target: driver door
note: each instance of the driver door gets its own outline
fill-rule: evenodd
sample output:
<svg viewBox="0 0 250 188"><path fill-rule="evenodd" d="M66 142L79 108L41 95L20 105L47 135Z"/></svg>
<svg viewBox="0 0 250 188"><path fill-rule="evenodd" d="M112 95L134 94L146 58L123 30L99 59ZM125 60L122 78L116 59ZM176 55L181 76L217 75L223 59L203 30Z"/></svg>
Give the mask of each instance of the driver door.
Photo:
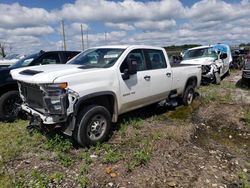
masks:
<svg viewBox="0 0 250 188"><path fill-rule="evenodd" d="M121 102L120 107L120 111L121 113L144 106L149 103L150 103L149 99L151 94L150 93L150 79L147 77L150 71L147 68L144 55L142 50L140 49L135 49L130 52L127 56L123 62L120 67L120 74L119 78L120 88L120 100ZM124 72L128 67L127 63L129 59L134 59L137 63L137 73L132 75L131 76L130 74L128 79L121 78L124 73Z"/></svg>

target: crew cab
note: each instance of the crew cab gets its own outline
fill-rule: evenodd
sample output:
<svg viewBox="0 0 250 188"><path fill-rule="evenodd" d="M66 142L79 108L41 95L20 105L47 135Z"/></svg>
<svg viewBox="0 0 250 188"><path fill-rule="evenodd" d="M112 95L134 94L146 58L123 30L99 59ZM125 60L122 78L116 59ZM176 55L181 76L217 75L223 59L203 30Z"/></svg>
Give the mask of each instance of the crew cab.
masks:
<svg viewBox="0 0 250 188"><path fill-rule="evenodd" d="M200 85L201 77L201 67L196 65L188 65L176 67L171 67L166 52L163 48L150 46L138 45L132 45L130 46L106 46L91 48L83 52L64 65L53 65L37 66L29 68L23 68L11 71L12 77L18 81L20 94L23 101L22 108L25 111L32 117L30 125L51 126L61 127L62 131L66 134L72 136L81 146L92 145L104 141L108 136L111 124L117 122L119 115L138 108L155 103L166 101L179 97L184 105L190 105L193 99L195 90Z"/></svg>
<svg viewBox="0 0 250 188"><path fill-rule="evenodd" d="M22 103L21 102L18 91L18 86L16 81L12 79L11 74L10 76L10 71L17 68L30 66L50 64L63 64L65 63L80 52L76 51L51 51L43 52L45 51L40 51L40 52L29 55L19 60L14 64L8 67L2 68L0 70L0 120L14 120L17 116L19 112L18 104Z"/></svg>
<svg viewBox="0 0 250 188"><path fill-rule="evenodd" d="M216 45L202 46L196 47L186 50L184 54L183 61L181 61L181 64L197 64L202 65L202 83L204 84L213 83L220 84L221 80L221 78L225 76L230 74L230 68L229 70L230 65L232 62L232 58L231 51L229 46L225 44L214 44Z"/></svg>

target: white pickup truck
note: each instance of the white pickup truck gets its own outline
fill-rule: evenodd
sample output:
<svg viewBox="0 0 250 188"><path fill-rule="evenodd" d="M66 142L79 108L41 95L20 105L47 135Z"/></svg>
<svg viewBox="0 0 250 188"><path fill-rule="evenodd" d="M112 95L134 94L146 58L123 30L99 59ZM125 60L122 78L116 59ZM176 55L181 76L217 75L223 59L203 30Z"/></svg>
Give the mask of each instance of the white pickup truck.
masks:
<svg viewBox="0 0 250 188"><path fill-rule="evenodd" d="M77 56L64 65L51 65L37 66L12 70L11 74L14 79L18 81L20 94L23 101L22 109L32 116L31 124L39 124L43 126L54 125L61 126L62 130L65 134L73 136L80 145L91 145L103 141L108 137L110 128L112 122L117 122L118 116L126 112L151 104L164 101L168 101L178 97L186 106L192 102L195 90L200 85L201 77L201 66L195 65L179 65L179 67L171 67L167 54L163 48L148 46L136 45L131 46L109 46L97 47L88 49Z"/></svg>
<svg viewBox="0 0 250 188"><path fill-rule="evenodd" d="M181 64L197 64L202 65L202 84L207 84L212 82L213 83L220 84L221 78L227 75L229 75L230 71L229 67L232 62L232 58L231 51L229 46L225 44L214 44L216 45L202 46L201 46L193 48L186 50L184 54L183 61L181 61Z"/></svg>

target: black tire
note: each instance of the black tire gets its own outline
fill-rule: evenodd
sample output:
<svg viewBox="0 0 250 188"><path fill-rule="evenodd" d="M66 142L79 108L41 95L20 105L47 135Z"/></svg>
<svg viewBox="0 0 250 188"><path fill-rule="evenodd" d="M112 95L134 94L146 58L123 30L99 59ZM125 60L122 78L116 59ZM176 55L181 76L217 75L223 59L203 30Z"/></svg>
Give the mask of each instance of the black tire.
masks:
<svg viewBox="0 0 250 188"><path fill-rule="evenodd" d="M182 103L183 105L187 106L191 104L194 98L194 95L195 91L193 86L192 85L188 85L185 90L183 94Z"/></svg>
<svg viewBox="0 0 250 188"><path fill-rule="evenodd" d="M75 129L73 133L73 136L79 145L84 146L94 145L98 143L100 143L104 141L108 138L111 125L111 117L110 113L105 107L101 106L93 105L89 105L91 106L88 106L79 113L78 115ZM98 131L102 131L101 133ZM101 126L99 125L102 124Z"/></svg>
<svg viewBox="0 0 250 188"><path fill-rule="evenodd" d="M7 121L11 121L15 120L18 116L20 109L19 107L18 109L18 104L21 104L21 99L18 91L9 91L5 93L0 97L0 119L3 120Z"/></svg>

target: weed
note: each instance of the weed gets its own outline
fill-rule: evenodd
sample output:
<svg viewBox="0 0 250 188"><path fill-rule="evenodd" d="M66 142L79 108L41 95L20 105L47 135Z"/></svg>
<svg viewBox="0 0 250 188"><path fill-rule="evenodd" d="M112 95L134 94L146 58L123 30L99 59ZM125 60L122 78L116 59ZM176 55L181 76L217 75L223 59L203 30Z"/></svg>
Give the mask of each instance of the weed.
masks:
<svg viewBox="0 0 250 188"><path fill-rule="evenodd" d="M73 164L73 160L72 160L70 155L66 153L62 152L57 152L57 158L62 165L66 167L68 167Z"/></svg>
<svg viewBox="0 0 250 188"><path fill-rule="evenodd" d="M85 152L82 154L82 158L85 160L86 164L91 164L93 161L91 157L90 158L90 153L86 151L87 152Z"/></svg>
<svg viewBox="0 0 250 188"><path fill-rule="evenodd" d="M82 165L80 169L80 175L77 179L78 184L79 183L82 188L84 188L88 186L89 182L89 180L86 175L88 173L89 167L86 165Z"/></svg>
<svg viewBox="0 0 250 188"><path fill-rule="evenodd" d="M64 152L66 152L66 153L70 151L73 147L72 143L70 139L65 139L65 137L61 135L57 134L52 134L54 135L49 135L49 138L45 141L44 148L48 150Z"/></svg>
<svg viewBox="0 0 250 188"><path fill-rule="evenodd" d="M63 178L63 174L60 172L54 172L53 174L49 176L49 179L55 183L55 184L59 185L61 182Z"/></svg>
<svg viewBox="0 0 250 188"><path fill-rule="evenodd" d="M73 162L70 155L69 151L73 148L72 141L71 143L70 139L65 139L65 137L58 134L51 134L53 135L49 135L49 137L45 142L43 146L45 147L43 148L52 151L53 151L56 153L56 157L60 163L66 167L70 166Z"/></svg>
<svg viewBox="0 0 250 188"><path fill-rule="evenodd" d="M244 119L245 122L249 125L250 125L250 107L248 107L245 112Z"/></svg>
<svg viewBox="0 0 250 188"><path fill-rule="evenodd" d="M162 137L162 133L160 132L154 132L152 135L153 140L160 140Z"/></svg>
<svg viewBox="0 0 250 188"><path fill-rule="evenodd" d="M107 164L110 163L114 163L122 159L122 155L121 152L115 149L111 149L110 145L106 144L104 144L103 147L104 147L105 153L101 156L101 160L102 162Z"/></svg>
<svg viewBox="0 0 250 188"><path fill-rule="evenodd" d="M242 188L250 188L250 183L248 181L247 174L246 173L242 171L242 173L241 171L239 175L240 183Z"/></svg>
<svg viewBox="0 0 250 188"><path fill-rule="evenodd" d="M89 183L89 179L85 176L81 176L81 177L77 179L78 183L79 183L81 188L86 188L87 187Z"/></svg>

